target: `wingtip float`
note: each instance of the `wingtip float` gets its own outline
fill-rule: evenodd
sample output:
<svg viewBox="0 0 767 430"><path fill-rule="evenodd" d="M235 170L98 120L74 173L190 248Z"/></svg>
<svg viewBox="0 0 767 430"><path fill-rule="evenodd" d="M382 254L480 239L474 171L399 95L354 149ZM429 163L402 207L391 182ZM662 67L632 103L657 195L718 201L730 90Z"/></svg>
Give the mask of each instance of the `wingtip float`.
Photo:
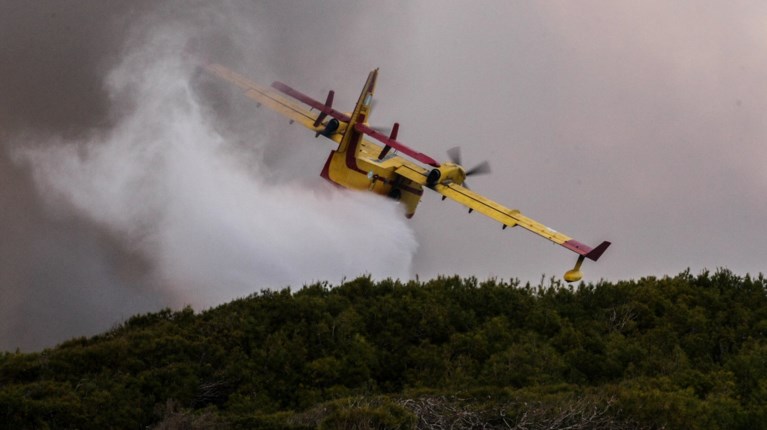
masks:
<svg viewBox="0 0 767 430"><path fill-rule="evenodd" d="M596 262L611 244L609 241L604 241L599 245L593 249L573 240L568 242L575 242L578 246L574 249L567 245L569 244L563 244L566 248L570 249L579 254L575 267L564 274L564 278L566 282L575 282L582 279L582 272L579 270L586 257Z"/></svg>
<svg viewBox="0 0 767 430"><path fill-rule="evenodd" d="M448 151L451 161L442 163L398 141L399 123L395 123L388 135L370 126L368 120L372 110L372 101L378 72L378 68L370 72L352 113L343 113L333 108L334 91L330 90L324 103L314 99L279 81L273 82L270 88L261 86L219 64L211 63L198 63L199 67L211 75L229 82L240 88L246 96L288 118L291 124L298 123L315 133L315 137L323 136L338 144L328 157L320 174L326 180L346 188L369 191L398 200L404 207L407 218L413 217L425 187L467 207L470 212L477 211L501 223L503 228L519 226L579 254L575 267L564 274L565 282L575 282L582 279L581 266L586 258L596 262L611 244L606 241L592 248L521 214L519 210L511 209L470 190L465 183L467 176L489 172L489 165L485 162L467 170L460 163L460 151L456 149Z"/></svg>

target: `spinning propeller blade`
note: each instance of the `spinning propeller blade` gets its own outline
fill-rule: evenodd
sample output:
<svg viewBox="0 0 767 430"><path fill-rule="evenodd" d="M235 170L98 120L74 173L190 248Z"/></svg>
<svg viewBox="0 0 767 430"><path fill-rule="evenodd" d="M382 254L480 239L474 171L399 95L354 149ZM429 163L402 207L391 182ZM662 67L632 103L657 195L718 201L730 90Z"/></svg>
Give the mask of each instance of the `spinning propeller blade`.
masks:
<svg viewBox="0 0 767 430"><path fill-rule="evenodd" d="M461 165L461 152L460 147L456 146L447 150L448 158L449 156L450 161L458 165Z"/></svg>
<svg viewBox="0 0 767 430"><path fill-rule="evenodd" d="M484 161L470 169L464 171L467 178L468 177L474 175L478 175L490 173L491 171L490 165L488 161ZM447 154L451 162L457 165L462 166L461 148L456 146L447 150ZM469 190L470 188L465 180L462 185Z"/></svg>
<svg viewBox="0 0 767 430"><path fill-rule="evenodd" d="M477 174L486 174L491 172L491 170L490 165L488 161L483 161L483 162L472 168L466 171L466 175L469 176Z"/></svg>
<svg viewBox="0 0 767 430"><path fill-rule="evenodd" d="M465 173L467 177L472 175L485 174L492 172L488 161L484 161L479 164L469 169L465 170ZM447 154L451 162L458 165L462 166L462 162L461 151L460 147L454 147L447 150Z"/></svg>

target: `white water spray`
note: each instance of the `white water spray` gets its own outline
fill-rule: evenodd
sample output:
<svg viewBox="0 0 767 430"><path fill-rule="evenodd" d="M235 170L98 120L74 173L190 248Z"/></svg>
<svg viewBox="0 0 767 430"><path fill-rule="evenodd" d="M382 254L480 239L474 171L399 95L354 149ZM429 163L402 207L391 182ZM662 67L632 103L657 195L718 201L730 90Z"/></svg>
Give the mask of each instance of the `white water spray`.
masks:
<svg viewBox="0 0 767 430"><path fill-rule="evenodd" d="M154 280L174 295L178 305L188 303L198 307L209 306L268 287L297 286L319 280L337 281L365 273L376 277L409 277L412 258L417 246L414 235L395 203L377 196L337 189L318 178L316 187L297 182L274 184L262 180L266 166L247 156L248 163L237 158L234 149L212 126L196 99L190 81L194 69L177 54L184 42L167 30L147 46L131 51L106 80L113 102L125 112L111 131L82 141L67 141L23 146L15 156L31 165L37 184L54 208L65 208L109 228L153 263ZM318 172L324 160L317 160Z"/></svg>

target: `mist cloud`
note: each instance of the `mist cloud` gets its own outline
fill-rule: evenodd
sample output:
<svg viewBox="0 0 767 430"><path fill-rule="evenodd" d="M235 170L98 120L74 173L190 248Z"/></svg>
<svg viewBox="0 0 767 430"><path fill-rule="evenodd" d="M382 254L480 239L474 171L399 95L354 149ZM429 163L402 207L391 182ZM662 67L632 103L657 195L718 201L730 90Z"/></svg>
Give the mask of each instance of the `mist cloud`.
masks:
<svg viewBox="0 0 767 430"><path fill-rule="evenodd" d="M376 277L408 277L416 242L395 203L323 184L311 188L301 182L268 184L263 180L264 164L242 162L205 118L191 88L192 64L180 60L186 33L182 28L163 28L150 46L139 46L106 79L114 99L130 94L132 109L112 130L85 141L62 141L21 149L16 156L30 164L37 182L51 202L70 205L73 211L115 232L154 263L156 282L168 286L179 302L208 307L227 299L252 293L258 288L299 285L307 281L332 279L368 273Z"/></svg>
<svg viewBox="0 0 767 430"><path fill-rule="evenodd" d="M164 21L161 9L136 21L123 36L119 59L99 77L104 89L93 94L108 111L76 122L62 107L45 126L31 112L21 116L4 143L5 156L11 156L10 171L18 187L15 192L30 202L26 208L15 202L5 227L15 233L4 237L18 243L37 242L3 268L1 348L37 348L76 334L87 334L102 330L136 312L187 304L204 308L266 288L296 287L312 281L340 282L343 278L366 274L376 277L408 277L417 243L397 203L371 195L339 189L320 180L306 181L307 172L290 179L270 171L263 158L269 154L269 142L257 133L238 134L246 128L235 116L224 119L215 113L237 100L227 96L212 108L206 94L200 92L194 65L183 57L186 44L206 32L195 26L196 14ZM317 177L323 161L315 160L312 177ZM203 48L226 42L213 38ZM200 6L198 15L212 9Z"/></svg>

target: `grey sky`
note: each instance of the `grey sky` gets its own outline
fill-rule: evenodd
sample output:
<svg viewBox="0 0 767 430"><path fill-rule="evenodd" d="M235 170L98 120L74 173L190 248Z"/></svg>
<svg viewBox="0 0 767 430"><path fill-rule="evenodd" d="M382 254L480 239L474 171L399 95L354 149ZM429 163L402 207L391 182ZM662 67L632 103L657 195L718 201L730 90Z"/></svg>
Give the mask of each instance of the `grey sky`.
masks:
<svg viewBox="0 0 767 430"><path fill-rule="evenodd" d="M727 267L740 274L763 272L767 180L764 114L767 107L767 91L760 82L767 71L767 7L761 2L534 2L422 2L356 3L348 10L354 18L339 12L341 3L324 4L325 15L303 2L291 2L271 25L280 29L279 78L320 97L327 88L337 89L337 100L352 103L367 70L381 66L374 123L402 122L401 140L442 160L446 149L460 144L467 164L487 158L493 163L494 174L472 180L474 188L588 244L610 239L615 244L599 263L583 267L588 280L619 279ZM413 269L422 276L449 273L538 279L542 273L558 276L574 262L574 256L524 231L505 230L478 215L467 215L462 208L426 194L412 223L420 242Z"/></svg>
<svg viewBox="0 0 767 430"><path fill-rule="evenodd" d="M136 312L178 304L178 292L156 277L158 260L117 227L48 197L31 178L37 170L11 157L20 142L86 142L119 126L125 106L108 93L106 80L132 45L159 43L136 35L136 28L165 28L177 23L194 24L206 54L264 84L277 79L318 98L335 88L337 107L350 109L370 68L381 67L374 124L401 123L400 140L442 161L447 148L460 145L467 166L489 158L494 173L470 181L473 188L587 244L611 239L613 245L598 263L584 265L585 280L621 279L727 267L739 274L764 272L767 207L766 130L767 92L762 81L767 72L767 6L762 2L608 2L308 1L226 2L215 8L188 3L82 1L77 8L57 2L5 1L0 9L0 131L3 140L0 155L0 257L0 313L3 319L0 348L39 348L75 335L92 334ZM414 233L419 245L410 272L424 278L440 274L512 277L535 281L542 275L559 276L576 261L573 254L520 229L505 230L490 220L426 193L413 221L389 226L405 229L399 241ZM238 98L229 97L217 106L204 97L211 126L245 155L254 148L268 168L266 181L311 187L331 146ZM331 282L354 275L345 265L325 267ZM223 302L248 292L225 289L203 303ZM285 282L302 282L286 275Z"/></svg>

